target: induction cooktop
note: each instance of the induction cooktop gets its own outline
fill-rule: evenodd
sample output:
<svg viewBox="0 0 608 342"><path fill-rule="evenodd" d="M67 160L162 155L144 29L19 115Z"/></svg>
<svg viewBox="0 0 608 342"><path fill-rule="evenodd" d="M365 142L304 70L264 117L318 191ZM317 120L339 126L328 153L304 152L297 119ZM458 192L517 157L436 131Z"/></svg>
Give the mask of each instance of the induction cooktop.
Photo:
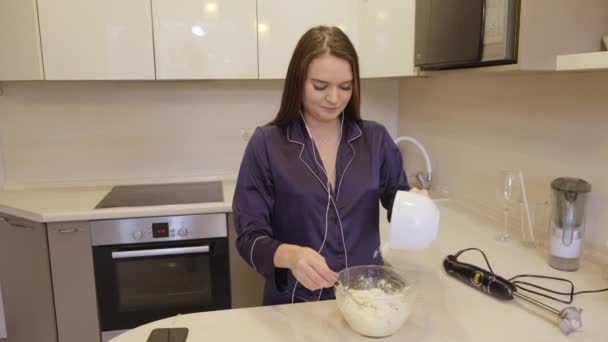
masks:
<svg viewBox="0 0 608 342"><path fill-rule="evenodd" d="M167 184L153 184L137 185L115 186L99 203L94 209L109 208L151 206L202 203L223 202L222 182L218 181L212 182L179 183Z"/></svg>

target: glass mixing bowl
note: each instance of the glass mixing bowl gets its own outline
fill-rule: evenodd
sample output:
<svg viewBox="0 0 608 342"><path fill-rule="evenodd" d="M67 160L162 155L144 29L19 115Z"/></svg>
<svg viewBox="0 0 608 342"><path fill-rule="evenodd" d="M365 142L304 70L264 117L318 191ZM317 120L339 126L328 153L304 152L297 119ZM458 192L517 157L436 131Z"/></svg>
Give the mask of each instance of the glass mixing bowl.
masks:
<svg viewBox="0 0 608 342"><path fill-rule="evenodd" d="M336 300L342 316L352 329L362 335L372 337L384 337L394 334L408 319L415 303L416 293L413 278L408 280L404 272L398 271L388 266L372 265L350 267L339 272L338 282L335 286Z"/></svg>

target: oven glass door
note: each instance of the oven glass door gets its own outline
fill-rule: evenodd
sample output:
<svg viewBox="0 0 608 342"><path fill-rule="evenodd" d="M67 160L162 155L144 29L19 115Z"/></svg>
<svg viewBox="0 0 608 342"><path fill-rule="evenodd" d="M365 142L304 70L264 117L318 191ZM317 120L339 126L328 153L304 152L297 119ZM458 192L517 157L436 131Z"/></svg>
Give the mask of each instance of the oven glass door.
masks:
<svg viewBox="0 0 608 342"><path fill-rule="evenodd" d="M99 309L102 331L129 329L149 322L179 314L230 308L229 269L226 238L216 239L158 243L94 247L95 274Z"/></svg>

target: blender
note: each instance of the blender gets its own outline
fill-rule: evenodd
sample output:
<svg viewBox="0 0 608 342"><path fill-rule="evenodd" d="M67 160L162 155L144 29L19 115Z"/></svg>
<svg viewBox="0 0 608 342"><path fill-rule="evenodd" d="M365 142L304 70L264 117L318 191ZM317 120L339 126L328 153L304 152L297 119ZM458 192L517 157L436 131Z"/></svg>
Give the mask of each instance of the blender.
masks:
<svg viewBox="0 0 608 342"><path fill-rule="evenodd" d="M554 180L550 183L552 191L552 205L550 225L550 250L549 265L556 269L566 271L574 271L579 269L585 223L585 219L587 195L591 190L591 185L584 180L576 178L562 177Z"/></svg>

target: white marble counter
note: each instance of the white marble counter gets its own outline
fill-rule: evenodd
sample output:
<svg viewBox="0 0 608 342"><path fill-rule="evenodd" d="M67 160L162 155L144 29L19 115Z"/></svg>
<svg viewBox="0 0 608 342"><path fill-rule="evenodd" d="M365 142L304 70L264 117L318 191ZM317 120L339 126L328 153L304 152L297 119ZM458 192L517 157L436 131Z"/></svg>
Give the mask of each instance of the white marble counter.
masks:
<svg viewBox="0 0 608 342"><path fill-rule="evenodd" d="M0 192L0 213L11 215L38 222L60 222L86 220L94 220L137 217L198 214L209 213L230 212L231 208L234 189L234 181L222 181L224 202L174 205L93 209L113 187L109 186L57 188L49 189L4 191Z"/></svg>
<svg viewBox="0 0 608 342"><path fill-rule="evenodd" d="M583 328L569 336L564 336L550 316L516 301L500 302L447 276L441 264L446 255L468 247L478 247L486 252L495 272L507 278L522 273L537 273L568 278L575 282L577 290L594 289L608 286L608 281L602 277L599 266L585 261L579 271L572 273L561 272L548 267L544 251L524 248L515 242L500 243L493 240L494 231L481 222L443 203L441 209L442 216L438 240L427 250L414 253L392 252L386 257L396 268L413 268L419 270L422 276L419 280L420 299L409 321L394 335L382 340L393 341L525 341L549 342L570 341L608 341L608 331L604 318L608 310L608 293L581 295L576 298L574 304L583 308ZM360 336L351 330L342 318L334 301L230 310L183 315L151 323L125 333L111 342L144 342L152 329L163 327L189 327L189 341L368 341L372 339ZM482 256L471 253L462 255L461 260L485 267ZM565 304L546 302L560 310Z"/></svg>

